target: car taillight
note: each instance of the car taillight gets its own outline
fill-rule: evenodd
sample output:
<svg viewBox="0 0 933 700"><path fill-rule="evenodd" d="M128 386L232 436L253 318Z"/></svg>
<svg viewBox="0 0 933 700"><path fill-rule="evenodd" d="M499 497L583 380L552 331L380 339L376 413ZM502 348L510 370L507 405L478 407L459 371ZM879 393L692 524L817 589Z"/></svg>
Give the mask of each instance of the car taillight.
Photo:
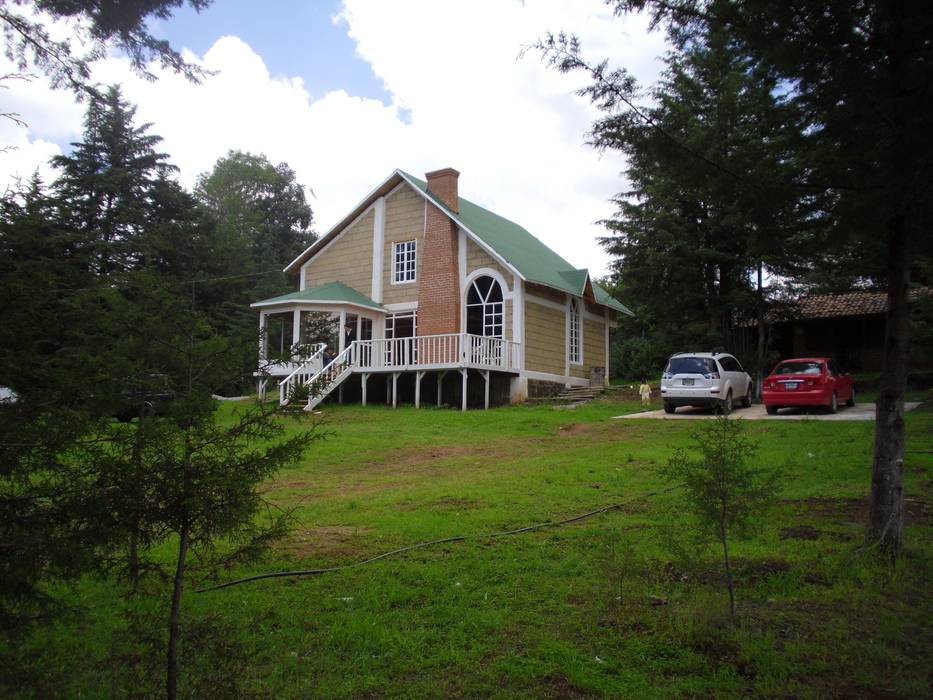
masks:
<svg viewBox="0 0 933 700"><path fill-rule="evenodd" d="M662 374L662 379L664 380L668 380L673 378L673 375L665 372L665 373Z"/></svg>
<svg viewBox="0 0 933 700"><path fill-rule="evenodd" d="M714 379L718 380L721 376L717 373L708 373L703 375L705 379L711 380Z"/></svg>

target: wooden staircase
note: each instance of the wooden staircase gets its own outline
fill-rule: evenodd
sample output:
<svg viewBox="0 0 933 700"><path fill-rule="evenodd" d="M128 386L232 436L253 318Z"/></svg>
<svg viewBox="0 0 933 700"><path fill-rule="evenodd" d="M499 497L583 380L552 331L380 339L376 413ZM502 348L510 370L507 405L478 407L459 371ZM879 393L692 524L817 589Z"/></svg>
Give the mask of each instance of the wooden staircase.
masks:
<svg viewBox="0 0 933 700"><path fill-rule="evenodd" d="M576 386L566 389L554 397L555 402L567 404L578 404L587 402L596 398L602 394L604 390L602 386Z"/></svg>

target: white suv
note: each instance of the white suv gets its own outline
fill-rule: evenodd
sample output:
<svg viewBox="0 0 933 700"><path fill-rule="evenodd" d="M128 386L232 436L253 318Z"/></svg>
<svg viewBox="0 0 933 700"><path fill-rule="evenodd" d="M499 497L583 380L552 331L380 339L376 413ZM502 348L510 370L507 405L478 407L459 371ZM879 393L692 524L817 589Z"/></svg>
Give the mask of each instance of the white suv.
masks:
<svg viewBox="0 0 933 700"><path fill-rule="evenodd" d="M661 395L666 413L673 414L678 406L711 406L727 413L731 411L735 402L740 402L743 407L751 406L753 381L733 355L719 352L676 353L668 361L663 372L661 384Z"/></svg>

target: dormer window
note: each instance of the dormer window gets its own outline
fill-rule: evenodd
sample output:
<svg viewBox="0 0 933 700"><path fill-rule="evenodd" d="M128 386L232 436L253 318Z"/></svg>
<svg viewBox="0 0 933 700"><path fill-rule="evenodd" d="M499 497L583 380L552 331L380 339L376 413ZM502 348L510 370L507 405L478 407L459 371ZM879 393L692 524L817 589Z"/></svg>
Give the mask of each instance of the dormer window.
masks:
<svg viewBox="0 0 933 700"><path fill-rule="evenodd" d="M398 284L412 282L416 281L416 240L400 242L393 243L393 269L392 284Z"/></svg>

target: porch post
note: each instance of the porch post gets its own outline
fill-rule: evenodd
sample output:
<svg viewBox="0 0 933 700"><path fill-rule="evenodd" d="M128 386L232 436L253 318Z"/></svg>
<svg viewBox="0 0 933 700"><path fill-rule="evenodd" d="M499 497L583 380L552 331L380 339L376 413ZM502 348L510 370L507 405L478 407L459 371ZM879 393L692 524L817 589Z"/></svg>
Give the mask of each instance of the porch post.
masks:
<svg viewBox="0 0 933 700"><path fill-rule="evenodd" d="M367 405L367 384L369 376L369 373L361 373L361 383L362 403L363 407Z"/></svg>
<svg viewBox="0 0 933 700"><path fill-rule="evenodd" d="M461 410L466 412L467 408L467 397L468 375L468 370L465 368L460 370L462 375L462 402Z"/></svg>
<svg viewBox="0 0 933 700"><path fill-rule="evenodd" d="M415 407L420 409L420 392L421 382L425 373L424 371L416 371L415 396Z"/></svg>
<svg viewBox="0 0 933 700"><path fill-rule="evenodd" d="M395 408L397 407L397 380L400 373L398 372L392 372L392 407Z"/></svg>
<svg viewBox="0 0 933 700"><path fill-rule="evenodd" d="M391 401L391 377L387 373L386 378L386 404L388 405Z"/></svg>
<svg viewBox="0 0 933 700"><path fill-rule="evenodd" d="M338 389L338 403L341 404L343 403L343 392L344 386L341 382L341 384Z"/></svg>
<svg viewBox="0 0 933 700"><path fill-rule="evenodd" d="M267 327L267 321L266 312L260 310L259 319L259 330L260 334L259 343L259 359L261 364L265 362L267 358L267 335L266 331Z"/></svg>
<svg viewBox="0 0 933 700"><path fill-rule="evenodd" d="M346 324L346 309L341 307L339 320L338 341L338 354L343 352L345 349L345 335L344 328Z"/></svg>
<svg viewBox="0 0 933 700"><path fill-rule="evenodd" d="M490 373L488 369L482 373L484 377L485 383L484 409L488 410L489 406L490 396Z"/></svg>
<svg viewBox="0 0 933 700"><path fill-rule="evenodd" d="M300 342L300 325L301 313L300 309L296 308L293 313L293 327L292 346L297 346Z"/></svg>
<svg viewBox="0 0 933 700"><path fill-rule="evenodd" d="M440 408L442 404L442 389L443 381L447 373L446 369L445 371L440 372L437 381L437 407Z"/></svg>

